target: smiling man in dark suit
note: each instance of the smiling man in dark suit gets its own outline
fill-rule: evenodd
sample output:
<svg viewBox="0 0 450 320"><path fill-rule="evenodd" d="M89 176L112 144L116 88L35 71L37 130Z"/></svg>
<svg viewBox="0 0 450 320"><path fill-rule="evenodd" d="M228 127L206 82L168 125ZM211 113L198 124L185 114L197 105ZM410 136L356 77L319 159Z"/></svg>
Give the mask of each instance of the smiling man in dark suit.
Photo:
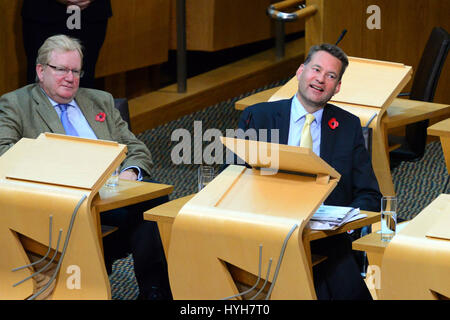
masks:
<svg viewBox="0 0 450 320"><path fill-rule="evenodd" d="M341 174L341 178L337 186L325 201L327 205L349 206L371 211L379 211L381 195L368 152L365 147L360 120L350 113L327 102L340 90L342 76L348 64L348 59L344 52L335 45L323 44L311 48L304 63L297 69L298 91L294 97L285 100L256 104L243 111L238 126L243 130L254 129L258 133L260 129L268 129L267 137L272 137L271 130L279 130L279 141L268 141L278 143L312 148L312 150ZM372 299L362 279L356 262L351 251L351 242L346 233L310 243L312 252L328 256L328 259L314 268L314 279L318 299Z"/></svg>
<svg viewBox="0 0 450 320"><path fill-rule="evenodd" d="M114 99L108 92L78 87L83 74L82 65L83 53L80 43L76 39L63 35L56 35L47 39L39 50L36 65L37 82L3 95L0 99L0 156L22 138L37 138L41 133L48 132L71 135L93 139L111 140L127 145L127 156L121 165L119 178L130 180L142 180L149 175L152 164L150 153L146 146L129 131L127 123L122 119L120 113L114 106ZM104 251L107 270L110 274L113 261L132 252L134 260L134 269L142 298L157 299L171 297L168 281L167 267L158 230L155 223L143 220L143 211L168 200L167 197L152 200L146 203L102 213L101 218L102 224L120 227L117 231L104 238Z"/></svg>

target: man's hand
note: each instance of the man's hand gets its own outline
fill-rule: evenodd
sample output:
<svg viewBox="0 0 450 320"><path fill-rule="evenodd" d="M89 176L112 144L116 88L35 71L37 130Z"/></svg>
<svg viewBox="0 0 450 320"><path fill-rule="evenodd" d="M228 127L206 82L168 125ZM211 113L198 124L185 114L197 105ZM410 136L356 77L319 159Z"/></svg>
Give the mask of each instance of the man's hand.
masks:
<svg viewBox="0 0 450 320"><path fill-rule="evenodd" d="M134 169L129 169L124 171L119 174L119 179L131 180L136 181L138 179L138 175Z"/></svg>

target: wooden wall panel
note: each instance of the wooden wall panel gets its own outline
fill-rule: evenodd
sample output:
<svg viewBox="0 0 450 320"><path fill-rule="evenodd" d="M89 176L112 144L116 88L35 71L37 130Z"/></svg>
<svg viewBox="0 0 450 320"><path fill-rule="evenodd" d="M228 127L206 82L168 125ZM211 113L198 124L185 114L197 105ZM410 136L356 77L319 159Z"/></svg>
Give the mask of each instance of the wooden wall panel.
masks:
<svg viewBox="0 0 450 320"><path fill-rule="evenodd" d="M26 80L26 59L22 39L22 26L20 16L20 10L22 6L22 0L15 1L7 0L0 0L0 12L2 16L0 20L0 71L0 95L18 88L25 84Z"/></svg>
<svg viewBox="0 0 450 320"><path fill-rule="evenodd" d="M113 16L109 21L107 35L97 64L96 77L100 77L119 73L161 63L167 61L168 55L169 27L169 16L170 2L166 0L112 0ZM2 15L0 22L0 66L1 70L0 77L0 95L26 85L26 63L22 37L22 23L20 12L22 5L22 0L0 0L0 11Z"/></svg>
<svg viewBox="0 0 450 320"><path fill-rule="evenodd" d="M306 52L312 43L326 42L335 43L340 33L345 27L348 31L340 45L348 55L360 57L398 62L413 66L414 71L417 67L424 48L433 27L440 26L450 32L450 1L444 0L344 0L337 1L330 0L307 0L307 4L317 4L321 13L306 23ZM447 88L450 78L449 58L448 57L439 81L434 101L440 103L450 103L450 92ZM370 5L379 5L381 16L381 29L368 29L366 23L370 15L366 11ZM322 35L320 35L318 24L322 24L323 28ZM412 81L411 80L404 90L410 90Z"/></svg>
<svg viewBox="0 0 450 320"><path fill-rule="evenodd" d="M190 1L186 1L186 41L188 50L211 51L216 51L262 40L268 39L274 36L274 22L270 17L266 15L266 10L270 3L279 2L272 0L194 0ZM176 49L176 0L171 0L171 28L170 49ZM299 21L288 23L286 27L287 34L304 30L304 19Z"/></svg>
<svg viewBox="0 0 450 320"><path fill-rule="evenodd" d="M166 0L111 0L113 16L109 21L106 39L100 54L96 70L96 77L105 76L152 65L159 64L166 61L168 57L169 23L169 15L170 3Z"/></svg>

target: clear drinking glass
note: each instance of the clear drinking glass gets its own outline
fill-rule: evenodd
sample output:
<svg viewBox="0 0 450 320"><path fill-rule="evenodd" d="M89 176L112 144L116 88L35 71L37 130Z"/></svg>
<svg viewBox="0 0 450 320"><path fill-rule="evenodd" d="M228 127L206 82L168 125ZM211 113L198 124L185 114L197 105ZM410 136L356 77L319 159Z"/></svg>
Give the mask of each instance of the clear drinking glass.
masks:
<svg viewBox="0 0 450 320"><path fill-rule="evenodd" d="M119 168L116 168L115 170L105 184L106 187L114 188L114 187L118 186L119 180Z"/></svg>
<svg viewBox="0 0 450 320"><path fill-rule="evenodd" d="M382 197L381 202L381 241L390 241L396 233L397 215L397 211L398 201L397 197L389 196L385 197Z"/></svg>
<svg viewBox="0 0 450 320"><path fill-rule="evenodd" d="M201 191L207 184L213 180L215 176L214 169L212 166L202 165L198 167L198 191Z"/></svg>

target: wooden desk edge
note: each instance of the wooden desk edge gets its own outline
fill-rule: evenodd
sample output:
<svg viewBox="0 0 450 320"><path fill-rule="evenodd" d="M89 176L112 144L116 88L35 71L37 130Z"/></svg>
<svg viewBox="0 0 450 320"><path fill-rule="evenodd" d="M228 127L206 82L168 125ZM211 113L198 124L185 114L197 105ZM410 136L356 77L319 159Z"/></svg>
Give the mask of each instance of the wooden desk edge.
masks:
<svg viewBox="0 0 450 320"><path fill-rule="evenodd" d="M430 135L442 137L450 137L450 118L444 120L434 124L428 127L427 130L428 135ZM448 127L442 128L439 127L443 126L443 123L447 124L448 122Z"/></svg>
<svg viewBox="0 0 450 320"><path fill-rule="evenodd" d="M386 116L382 118L382 122L388 129L393 128L400 127L412 123L428 119L439 117L448 114L450 115L450 105L446 104L439 104L414 100L402 99L410 102L412 106L406 105L395 105L395 101L399 99L397 97L391 105L406 110L403 113L390 116L388 115L389 111L387 112ZM413 109L418 106L412 105L417 102L421 103L426 106L426 105L430 105L436 107L431 110L425 111L421 111L416 114L412 116L411 114L407 112L409 108Z"/></svg>
<svg viewBox="0 0 450 320"><path fill-rule="evenodd" d="M345 232L349 230L357 229L380 221L380 212L362 211L360 212L367 214L367 217L346 224L335 230L331 230L323 231L313 230L306 228L304 229L304 233L310 241L320 239L329 236ZM144 212L144 219L151 221L167 223L173 223L173 222L182 206L195 195L190 195L184 197L173 200L172 201L180 200L173 206L170 207L174 210L166 210L168 209L161 210L161 206L166 206L167 208L168 204L164 204Z"/></svg>
<svg viewBox="0 0 450 320"><path fill-rule="evenodd" d="M159 187L149 192L140 192L134 195L128 196L130 197L123 198L123 194L118 194L115 196L110 197L106 199L101 199L99 192L95 197L92 203L93 206L97 208L98 212L102 212L112 210L118 208L135 204L141 202L157 198L172 193L174 186L170 185L156 183L144 182L135 181L136 185L144 183L153 184Z"/></svg>

